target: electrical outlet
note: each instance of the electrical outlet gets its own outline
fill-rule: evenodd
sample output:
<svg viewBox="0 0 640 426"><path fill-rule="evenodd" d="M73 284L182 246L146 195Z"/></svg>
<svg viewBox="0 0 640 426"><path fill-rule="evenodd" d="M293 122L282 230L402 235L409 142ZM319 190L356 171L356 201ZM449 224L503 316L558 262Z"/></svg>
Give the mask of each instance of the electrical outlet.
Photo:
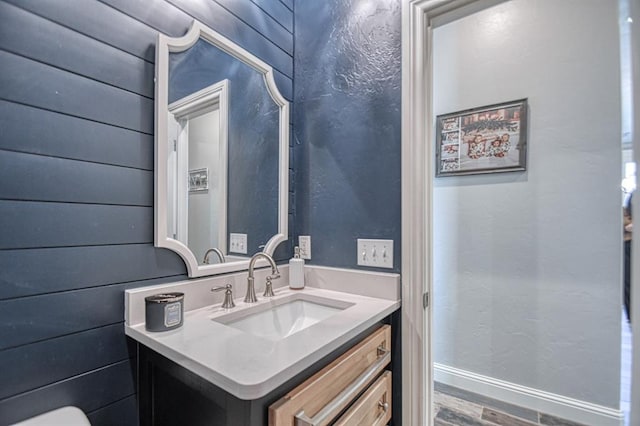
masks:
<svg viewBox="0 0 640 426"><path fill-rule="evenodd" d="M299 236L299 239L298 246L300 250L300 257L303 259L310 260L311 258L311 237L309 236Z"/></svg>
<svg viewBox="0 0 640 426"><path fill-rule="evenodd" d="M383 240L361 239L357 239L357 264L361 266L365 266L383 268L393 268L393 240Z"/></svg>
<svg viewBox="0 0 640 426"><path fill-rule="evenodd" d="M230 239L229 237L230 244L229 251L233 253L243 254L247 254L247 234L235 233L230 233Z"/></svg>

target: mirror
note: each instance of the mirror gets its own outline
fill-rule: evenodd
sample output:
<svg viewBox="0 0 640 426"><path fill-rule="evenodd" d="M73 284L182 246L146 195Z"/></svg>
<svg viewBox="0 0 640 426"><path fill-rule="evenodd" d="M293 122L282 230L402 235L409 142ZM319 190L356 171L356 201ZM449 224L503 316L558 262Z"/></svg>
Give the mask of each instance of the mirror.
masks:
<svg viewBox="0 0 640 426"><path fill-rule="evenodd" d="M262 250L271 255L279 243L285 240L287 235L288 199L289 114L288 104L276 87L271 67L234 43L195 20L187 34L179 39L159 34L156 50L155 185L155 246L171 249L180 255L186 263L189 277L197 277L247 269L250 256Z"/></svg>

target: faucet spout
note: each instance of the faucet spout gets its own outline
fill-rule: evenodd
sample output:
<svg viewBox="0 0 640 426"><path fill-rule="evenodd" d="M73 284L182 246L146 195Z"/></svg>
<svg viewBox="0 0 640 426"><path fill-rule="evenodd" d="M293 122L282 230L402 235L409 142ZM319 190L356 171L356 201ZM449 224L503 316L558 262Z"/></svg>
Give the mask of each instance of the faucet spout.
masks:
<svg viewBox="0 0 640 426"><path fill-rule="evenodd" d="M259 252L253 255L249 263L248 275L247 282L247 292L244 301L246 303L253 303L257 302L257 298L255 293L254 274L254 270L255 264L258 258L262 257L266 259L269 263L271 267L273 275L279 275L279 271L275 262L271 256L264 252Z"/></svg>
<svg viewBox="0 0 640 426"><path fill-rule="evenodd" d="M220 263L225 263L225 259L224 255L220 249L218 248L209 248L205 253L203 263L205 264L209 264L209 257L211 253L215 253L218 256Z"/></svg>

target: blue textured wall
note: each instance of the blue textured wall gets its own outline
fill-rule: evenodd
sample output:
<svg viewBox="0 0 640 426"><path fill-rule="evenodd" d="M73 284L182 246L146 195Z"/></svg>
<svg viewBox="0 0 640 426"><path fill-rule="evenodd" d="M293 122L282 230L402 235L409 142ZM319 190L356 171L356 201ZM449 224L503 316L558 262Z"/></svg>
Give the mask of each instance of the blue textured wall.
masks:
<svg viewBox="0 0 640 426"><path fill-rule="evenodd" d="M0 0L0 425L5 425L65 405L76 405L87 413L93 425L136 425L135 388L135 351L123 333L123 290L185 278L185 265L176 254L153 247L153 101L154 50L158 31L174 36L184 35L194 17L274 66L277 84L285 97L292 99L293 58L293 16L291 0L102 0Z"/></svg>
<svg viewBox="0 0 640 426"><path fill-rule="evenodd" d="M312 235L312 263L340 267L357 267L356 238L381 238L394 240L394 270L399 272L400 260L401 210L400 153L401 53L401 9L399 0L327 0L323 1L296 1L295 6L295 82L294 89L295 109L294 120L296 168L296 235Z"/></svg>

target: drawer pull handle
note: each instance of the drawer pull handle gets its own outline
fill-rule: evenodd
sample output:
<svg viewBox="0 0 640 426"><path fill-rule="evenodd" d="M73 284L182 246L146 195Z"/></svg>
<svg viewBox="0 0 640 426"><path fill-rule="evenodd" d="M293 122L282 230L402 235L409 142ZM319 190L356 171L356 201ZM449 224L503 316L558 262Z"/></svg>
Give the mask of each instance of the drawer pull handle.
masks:
<svg viewBox="0 0 640 426"><path fill-rule="evenodd" d="M378 403L378 407L381 408L382 408L383 412L387 412L388 408L389 408L389 404L387 402L379 401Z"/></svg>
<svg viewBox="0 0 640 426"><path fill-rule="evenodd" d="M390 362L390 351L382 346L378 346L377 350L378 360L366 370L348 386L318 412L313 418L309 418L302 410L295 415L295 426L317 426L327 422L337 409L342 406L357 396L359 389L372 379L380 369Z"/></svg>

